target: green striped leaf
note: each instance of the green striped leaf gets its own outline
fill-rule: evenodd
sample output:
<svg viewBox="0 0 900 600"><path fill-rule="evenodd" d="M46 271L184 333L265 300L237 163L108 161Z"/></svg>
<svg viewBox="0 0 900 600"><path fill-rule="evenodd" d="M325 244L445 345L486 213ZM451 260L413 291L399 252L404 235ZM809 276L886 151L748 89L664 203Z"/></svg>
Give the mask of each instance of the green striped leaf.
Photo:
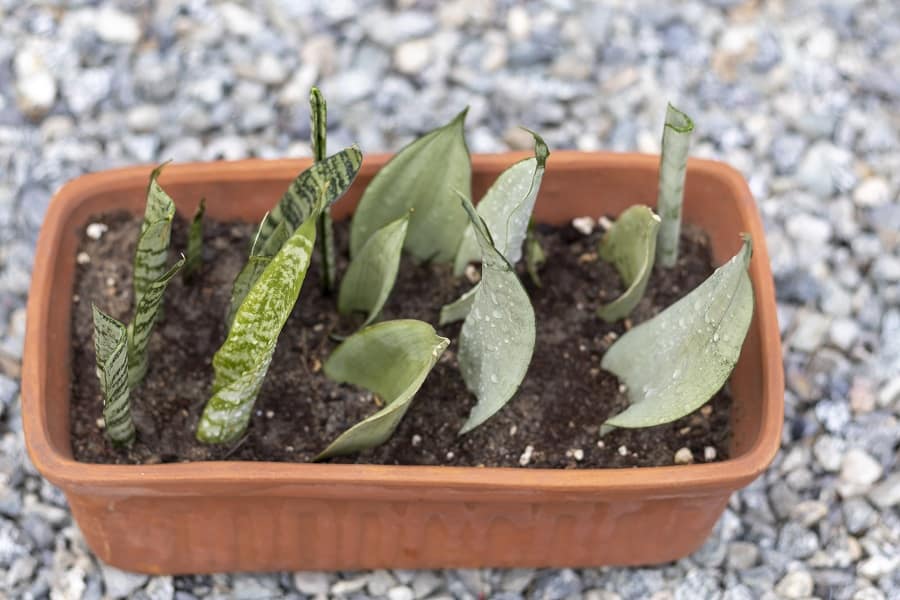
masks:
<svg viewBox="0 0 900 600"><path fill-rule="evenodd" d="M141 382L146 374L149 361L147 347L153 327L161 312L162 301L169 282L182 267L187 260L183 257L156 280L150 283L138 302L132 322L128 326L128 384L132 389Z"/></svg>
<svg viewBox="0 0 900 600"><path fill-rule="evenodd" d="M192 220L189 230L185 264L181 274L185 280L189 280L202 265L203 239L203 219L205 211L205 198L202 198Z"/></svg>
<svg viewBox="0 0 900 600"><path fill-rule="evenodd" d="M316 237L316 222L317 212L313 212L308 220L295 230L275 256L271 258L255 283L249 290L236 313L226 340L213 358L214 380L212 394L203 411L196 434L197 440L207 443L226 443L239 438L247 428L254 404L273 356L278 337L296 302L310 263Z"/></svg>
<svg viewBox="0 0 900 600"><path fill-rule="evenodd" d="M602 319L608 322L613 322L629 315L643 297L655 258L656 242L660 219L650 208L642 205L635 205L622 212L600 242L598 255L601 259L613 264L627 288L617 299L600 307L597 312Z"/></svg>
<svg viewBox="0 0 900 600"><path fill-rule="evenodd" d="M662 140L659 175L659 185L657 211L661 218L656 251L658 260L663 267L673 267L677 260L680 235L684 185L691 134L695 126L689 116L668 104Z"/></svg>
<svg viewBox="0 0 900 600"><path fill-rule="evenodd" d="M407 411L414 396L449 343L448 339L439 336L429 324L415 320L393 320L372 325L349 337L331 355L324 365L326 375L337 382L354 384L365 388L382 397L385 407L344 432L315 459L321 460L334 456L354 453L382 444L390 437Z"/></svg>
<svg viewBox="0 0 900 600"><path fill-rule="evenodd" d="M414 210L411 216L404 248L420 261L452 262L467 223L453 194L454 189L470 192L471 184L471 166L463 128L467 108L446 125L431 131L405 147L384 166L367 186L351 224L350 249L353 257L360 253L366 242L378 230Z"/></svg>
<svg viewBox="0 0 900 600"><path fill-rule="evenodd" d="M318 230L317 234L320 247L320 253L322 261L322 288L328 294L334 289L336 281L336 270L333 225L330 210L323 210L319 218ZM311 145L315 162L319 162L325 159L326 155L327 133L327 105L321 92L315 85L311 90L310 95Z"/></svg>
<svg viewBox="0 0 900 600"><path fill-rule="evenodd" d="M94 329L94 340L96 359L96 370L103 397L103 414L107 435L115 444L130 445L135 437L135 430L131 414L129 395L128 373L127 330L122 323L101 311L96 305L92 305Z"/></svg>
<svg viewBox="0 0 900 600"><path fill-rule="evenodd" d="M353 182L362 163L362 155L358 148L353 146L314 164L303 172L293 181L269 216L261 226L259 235L263 250L262 254L275 255L279 248L270 238L277 227L284 222L290 235L308 219L319 204L321 190L326 189L325 206L328 207L341 198Z"/></svg>
<svg viewBox="0 0 900 600"><path fill-rule="evenodd" d="M464 322L460 334L459 365L467 387L478 399L460 433L466 433L481 424L503 407L514 395L525 375L533 353L535 341L535 319L531 303L511 264L495 245L488 228L468 199L462 197L463 205L474 227L482 252L482 278L476 289L471 309Z"/></svg>
<svg viewBox="0 0 900 600"><path fill-rule="evenodd" d="M406 215L386 225L369 238L358 255L353 258L343 279L338 298L338 310L342 315L358 312L366 314L365 327L377 317L389 296L394 285L399 267L402 248L406 235L410 215Z"/></svg>
<svg viewBox="0 0 900 600"><path fill-rule="evenodd" d="M158 183L158 177L165 165L161 165L152 171L148 187L145 212L134 260L133 286L135 303L138 303L148 287L165 273L167 256L171 233L171 226L175 213L174 202Z"/></svg>
<svg viewBox="0 0 900 600"><path fill-rule="evenodd" d="M626 410L609 419L603 426L634 428L661 425L678 419L701 407L724 385L736 364L752 317L753 307L752 285L747 270L752 252L751 239L747 236L739 253L718 269L705 281L687 295L650 320L631 329L618 339L603 356L600 366L618 377L626 386L630 404Z"/></svg>
<svg viewBox="0 0 900 600"><path fill-rule="evenodd" d="M539 191L549 154L549 149L541 137L536 133L529 131L535 139L535 156L518 162L502 172L478 204L477 211L487 225L495 241L497 250L503 254L511 264L515 265L521 258L523 243L526 237L531 216ZM454 273L461 276L468 264L481 259L481 252L473 224L469 224L466 228L454 260Z"/></svg>

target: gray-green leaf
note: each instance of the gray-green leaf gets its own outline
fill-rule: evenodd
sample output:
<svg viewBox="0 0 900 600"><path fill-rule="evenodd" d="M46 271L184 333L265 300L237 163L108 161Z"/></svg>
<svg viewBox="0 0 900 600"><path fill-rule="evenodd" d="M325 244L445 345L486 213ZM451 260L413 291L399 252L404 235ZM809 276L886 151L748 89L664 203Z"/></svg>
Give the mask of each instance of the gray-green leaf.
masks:
<svg viewBox="0 0 900 600"><path fill-rule="evenodd" d="M597 312L600 317L610 323L628 316L643 297L654 262L657 236L660 218L649 208L642 205L636 205L624 210L600 242L598 254L600 258L613 264L627 288L617 299L600 307Z"/></svg>
<svg viewBox="0 0 900 600"><path fill-rule="evenodd" d="M736 363L754 311L752 287L747 271L752 251L750 238L746 237L739 253L686 296L652 319L628 331L604 354L601 366L615 375L625 384L631 405L625 410L607 421L605 425L628 428L654 426L670 422L689 414L703 405L724 385Z"/></svg>
<svg viewBox="0 0 900 600"><path fill-rule="evenodd" d="M683 112L668 104L662 140L662 149L660 161L658 201L657 210L661 218L657 251L658 259L662 267L673 267L677 260L680 235L684 185L690 140L694 125L693 121Z"/></svg>
<svg viewBox="0 0 900 600"><path fill-rule="evenodd" d="M514 395L525 375L533 353L535 341L535 317L529 298L510 263L495 246L487 226L477 213L469 200L463 197L463 205L472 223L481 248L482 278L476 290L471 310L463 324L460 336L459 365L468 389L479 399L459 433L465 433L478 426L503 407Z"/></svg>
<svg viewBox="0 0 900 600"><path fill-rule="evenodd" d="M526 237L531 216L541 183L549 153L548 147L538 134L530 132L534 136L535 146L535 156L518 162L502 172L477 205L477 212L485 221L494 239L497 250L503 254L511 264L515 265L521 258L523 243ZM454 271L456 275L461 275L470 262L480 260L481 252L473 225L469 224L466 228L454 260Z"/></svg>
<svg viewBox="0 0 900 600"><path fill-rule="evenodd" d="M352 221L350 243L351 255L355 257L362 249L367 240L380 228L413 210L404 247L417 259L447 262L452 260L459 245L466 223L465 215L458 210L458 204L453 194L454 189L469 192L471 185L471 166L463 129L467 108L446 125L430 132L405 147L385 165L367 186Z"/></svg>
<svg viewBox="0 0 900 600"><path fill-rule="evenodd" d="M192 220L189 230L185 264L182 273L184 279L188 281L202 264L203 238L203 218L205 211L205 198L202 198Z"/></svg>
<svg viewBox="0 0 900 600"><path fill-rule="evenodd" d="M164 166L163 164L152 171L148 187L144 217L134 259L133 285L134 289L134 302L138 303L148 287L166 272L165 266L171 233L171 226L175 213L174 202L158 183L158 177Z"/></svg>
<svg viewBox="0 0 900 600"><path fill-rule="evenodd" d="M149 360L147 348L151 332L161 312L162 302L168 283L185 264L185 258L181 257L179 261L148 286L138 302L132 322L128 326L128 383L132 389L143 380L147 370Z"/></svg>
<svg viewBox="0 0 900 600"><path fill-rule="evenodd" d="M465 319L469 313L474 302L475 296L480 285L480 281L469 290L461 295L457 300L443 306L440 311L439 322L441 326L460 320Z"/></svg>
<svg viewBox="0 0 900 600"><path fill-rule="evenodd" d="M395 320L372 325L351 336L334 351L324 365L325 375L338 382L359 385L380 396L385 402L385 407L344 432L319 455L316 460L353 453L379 445L389 438L407 411L415 394L450 341L438 335L430 324L415 320Z"/></svg>
<svg viewBox="0 0 900 600"><path fill-rule="evenodd" d="M103 397L103 413L106 431L111 440L117 444L130 445L136 436L130 408L128 377L127 342L127 333L125 325L101 311L96 305L92 305L97 374Z"/></svg>
<svg viewBox="0 0 900 600"><path fill-rule="evenodd" d="M358 255L354 256L342 281L338 299L338 309L341 314L361 312L367 315L363 326L367 325L377 317L389 296L395 282L399 266L402 248L406 235L410 215L406 215L384 226L368 239Z"/></svg>
<svg viewBox="0 0 900 600"><path fill-rule="evenodd" d="M316 218L310 218L299 227L265 267L255 284L251 287L236 313L226 340L213 359L215 375L212 396L206 404L196 434L198 440L207 443L222 443L232 441L241 436L247 428L255 401L272 358L279 335L296 302L309 265L316 237Z"/></svg>

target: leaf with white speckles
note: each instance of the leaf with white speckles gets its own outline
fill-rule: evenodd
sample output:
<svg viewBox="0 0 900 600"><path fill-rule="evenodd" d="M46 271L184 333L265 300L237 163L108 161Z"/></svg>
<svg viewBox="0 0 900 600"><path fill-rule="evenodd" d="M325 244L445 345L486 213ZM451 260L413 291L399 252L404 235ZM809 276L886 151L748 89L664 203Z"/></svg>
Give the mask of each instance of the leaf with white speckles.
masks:
<svg viewBox="0 0 900 600"><path fill-rule="evenodd" d="M316 237L316 220L321 204L300 227L296 229L274 256L265 260L258 278L248 290L234 317L226 341L214 356L213 365L215 373L212 394L204 409L196 434L197 440L207 443L222 443L234 441L242 435L247 428L254 404L273 356L279 335L297 300L310 263Z"/></svg>
<svg viewBox="0 0 900 600"><path fill-rule="evenodd" d="M627 387L630 407L606 421L605 426L633 428L661 425L678 419L701 407L724 385L736 364L752 317L753 307L752 285L747 271L752 251L751 238L746 237L739 253L686 296L650 320L628 330L604 355L600 366L617 376Z"/></svg>
<svg viewBox="0 0 900 600"><path fill-rule="evenodd" d="M356 452L379 445L389 438L407 411L414 396L449 343L448 339L439 336L429 324L415 320L393 320L372 325L351 336L334 351L324 365L325 374L334 381L362 386L380 396L386 404L382 409L344 432L318 456L317 460Z"/></svg>
<svg viewBox="0 0 900 600"><path fill-rule="evenodd" d="M605 234L599 245L599 257L604 260L613 264L627 288L617 299L600 307L597 312L600 317L610 323L628 316L643 297L654 262L657 234L660 220L649 207L641 205L635 205L624 211Z"/></svg>
<svg viewBox="0 0 900 600"><path fill-rule="evenodd" d="M482 253L482 278L476 289L472 306L460 332L459 366L467 387L479 399L459 433L471 431L501 409L514 395L525 375L533 353L535 341L535 317L529 298L510 263L495 246L488 228L468 199L462 197L463 205L473 225Z"/></svg>

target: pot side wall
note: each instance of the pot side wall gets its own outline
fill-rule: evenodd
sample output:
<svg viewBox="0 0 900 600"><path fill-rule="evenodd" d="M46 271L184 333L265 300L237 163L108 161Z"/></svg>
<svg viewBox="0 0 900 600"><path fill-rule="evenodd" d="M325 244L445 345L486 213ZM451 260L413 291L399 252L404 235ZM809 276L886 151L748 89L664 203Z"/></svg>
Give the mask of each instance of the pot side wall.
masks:
<svg viewBox="0 0 900 600"><path fill-rule="evenodd" d="M223 462L192 465L114 466L72 462L69 435L69 320L76 251L82 228L94 214L120 209L142 212L149 168L132 168L82 177L66 186L53 201L39 241L29 306L23 386L23 411L28 447L37 468L65 491L85 538L101 559L120 568L155 573L188 573L244 570L539 566L582 566L608 564L648 564L676 559L700 546L724 508L732 491L746 484L765 468L778 447L783 409L783 375L772 284L761 225L745 182L736 172L721 163L691 161L686 184L685 220L703 228L710 235L715 262L721 263L740 249L740 232L753 234L755 251L751 267L757 309L732 381L732 459L715 464L645 469L572 471L328 465ZM615 215L634 203L655 205L658 158L638 155L558 152L550 157L535 212L538 221L561 225L578 216ZM251 161L168 166L160 179L184 216L192 213L201 197L207 198L207 213L212 219L258 221L308 161ZM478 199L500 172L526 153L473 157L473 192ZM367 183L388 157L367 157L353 188L335 207L335 218L349 217Z"/></svg>

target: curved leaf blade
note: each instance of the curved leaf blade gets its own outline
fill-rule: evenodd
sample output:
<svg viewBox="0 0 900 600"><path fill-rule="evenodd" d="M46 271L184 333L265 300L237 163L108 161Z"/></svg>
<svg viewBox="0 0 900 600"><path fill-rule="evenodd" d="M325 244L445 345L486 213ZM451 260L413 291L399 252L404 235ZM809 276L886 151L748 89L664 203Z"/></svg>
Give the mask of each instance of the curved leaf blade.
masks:
<svg viewBox="0 0 900 600"><path fill-rule="evenodd" d="M474 302L475 296L480 285L480 281L469 290L461 295L458 299L442 307L439 316L439 325L445 325L460 320L465 319L469 313Z"/></svg>
<svg viewBox="0 0 900 600"><path fill-rule="evenodd" d="M643 297L655 259L656 243L660 219L650 208L642 205L636 205L624 210L601 240L598 253L601 259L613 264L627 288L617 299L600 307L597 312L602 319L610 323L628 316Z"/></svg>
<svg viewBox="0 0 900 600"><path fill-rule="evenodd" d="M601 366L618 377L626 386L631 404L625 411L609 419L604 425L627 428L654 426L674 421L698 409L724 385L736 364L752 317L753 307L752 285L747 271L752 251L751 239L746 236L742 250L727 263L719 268L697 288L652 319L628 331L604 354Z"/></svg>
<svg viewBox="0 0 900 600"><path fill-rule="evenodd" d="M535 202L539 192L548 157L550 153L545 141L536 133L530 131L535 140L535 157L519 161L501 173L477 205L477 212L485 221L493 237L498 251L505 256L510 263L514 265L522 258L522 250ZM454 274L461 275L468 264L481 259L481 251L473 225L469 224L466 228L454 261Z"/></svg>
<svg viewBox="0 0 900 600"><path fill-rule="evenodd" d="M338 309L341 314L361 312L366 314L365 327L377 317L389 296L395 282L399 267L402 248L406 236L409 220L409 214L384 226L368 239L358 255L353 258L342 281L338 299Z"/></svg>
<svg viewBox="0 0 900 600"><path fill-rule="evenodd" d="M325 375L338 382L355 384L374 392L384 399L385 407L344 432L315 459L321 460L335 456L353 453L380 445L391 436L408 409L414 396L449 343L448 339L438 336L430 324L415 320L393 320L372 325L351 336L334 351L324 365Z"/></svg>
<svg viewBox="0 0 900 600"><path fill-rule="evenodd" d="M103 397L103 413L107 435L115 444L130 445L135 437L135 430L132 418L129 398L128 371L127 330L124 324L101 311L96 305L92 305L97 373Z"/></svg>
<svg viewBox="0 0 900 600"><path fill-rule="evenodd" d="M453 193L454 189L469 191L471 187L471 166L463 129L467 109L460 113L449 123L426 134L405 147L384 166L366 188L351 224L350 250L353 258L361 251L366 241L380 228L414 210L411 216L404 248L420 261L448 262L453 259L466 225L465 215L460 213Z"/></svg>
<svg viewBox="0 0 900 600"><path fill-rule="evenodd" d="M658 200L657 209L661 219L657 249L657 257L662 267L672 267L677 261L684 187L689 147L694 124L690 117L670 104L668 104L662 140L662 150L660 159Z"/></svg>
<svg viewBox="0 0 900 600"><path fill-rule="evenodd" d="M161 312L163 298L169 282L181 269L187 260L182 256L168 271L164 273L156 280L152 282L138 302L133 319L128 326L128 381L131 388L137 386L143 379L147 371L149 359L147 349L151 332Z"/></svg>
<svg viewBox="0 0 900 600"><path fill-rule="evenodd" d="M279 335L297 300L310 263L316 237L316 218L311 218L300 226L265 267L255 284L250 289L236 313L226 340L213 359L215 375L212 397L207 401L195 435L199 441L207 443L223 443L235 440L243 434L248 425L253 406L272 358Z"/></svg>
<svg viewBox="0 0 900 600"><path fill-rule="evenodd" d="M501 409L514 395L525 375L533 353L535 341L535 319L530 300L510 263L495 247L487 226L477 213L469 200L463 197L463 205L474 227L482 251L482 278L475 294L471 309L463 324L460 336L459 365L468 389L476 395L478 401L459 434L469 432Z"/></svg>
<svg viewBox="0 0 900 600"><path fill-rule="evenodd" d="M333 224L330 211L326 209L320 213L317 234L320 247L320 254L322 262L322 289L329 294L334 288L336 279L336 269ZM321 92L317 87L313 86L310 92L310 126L311 146L315 162L323 161L326 157L327 139L327 104Z"/></svg>

